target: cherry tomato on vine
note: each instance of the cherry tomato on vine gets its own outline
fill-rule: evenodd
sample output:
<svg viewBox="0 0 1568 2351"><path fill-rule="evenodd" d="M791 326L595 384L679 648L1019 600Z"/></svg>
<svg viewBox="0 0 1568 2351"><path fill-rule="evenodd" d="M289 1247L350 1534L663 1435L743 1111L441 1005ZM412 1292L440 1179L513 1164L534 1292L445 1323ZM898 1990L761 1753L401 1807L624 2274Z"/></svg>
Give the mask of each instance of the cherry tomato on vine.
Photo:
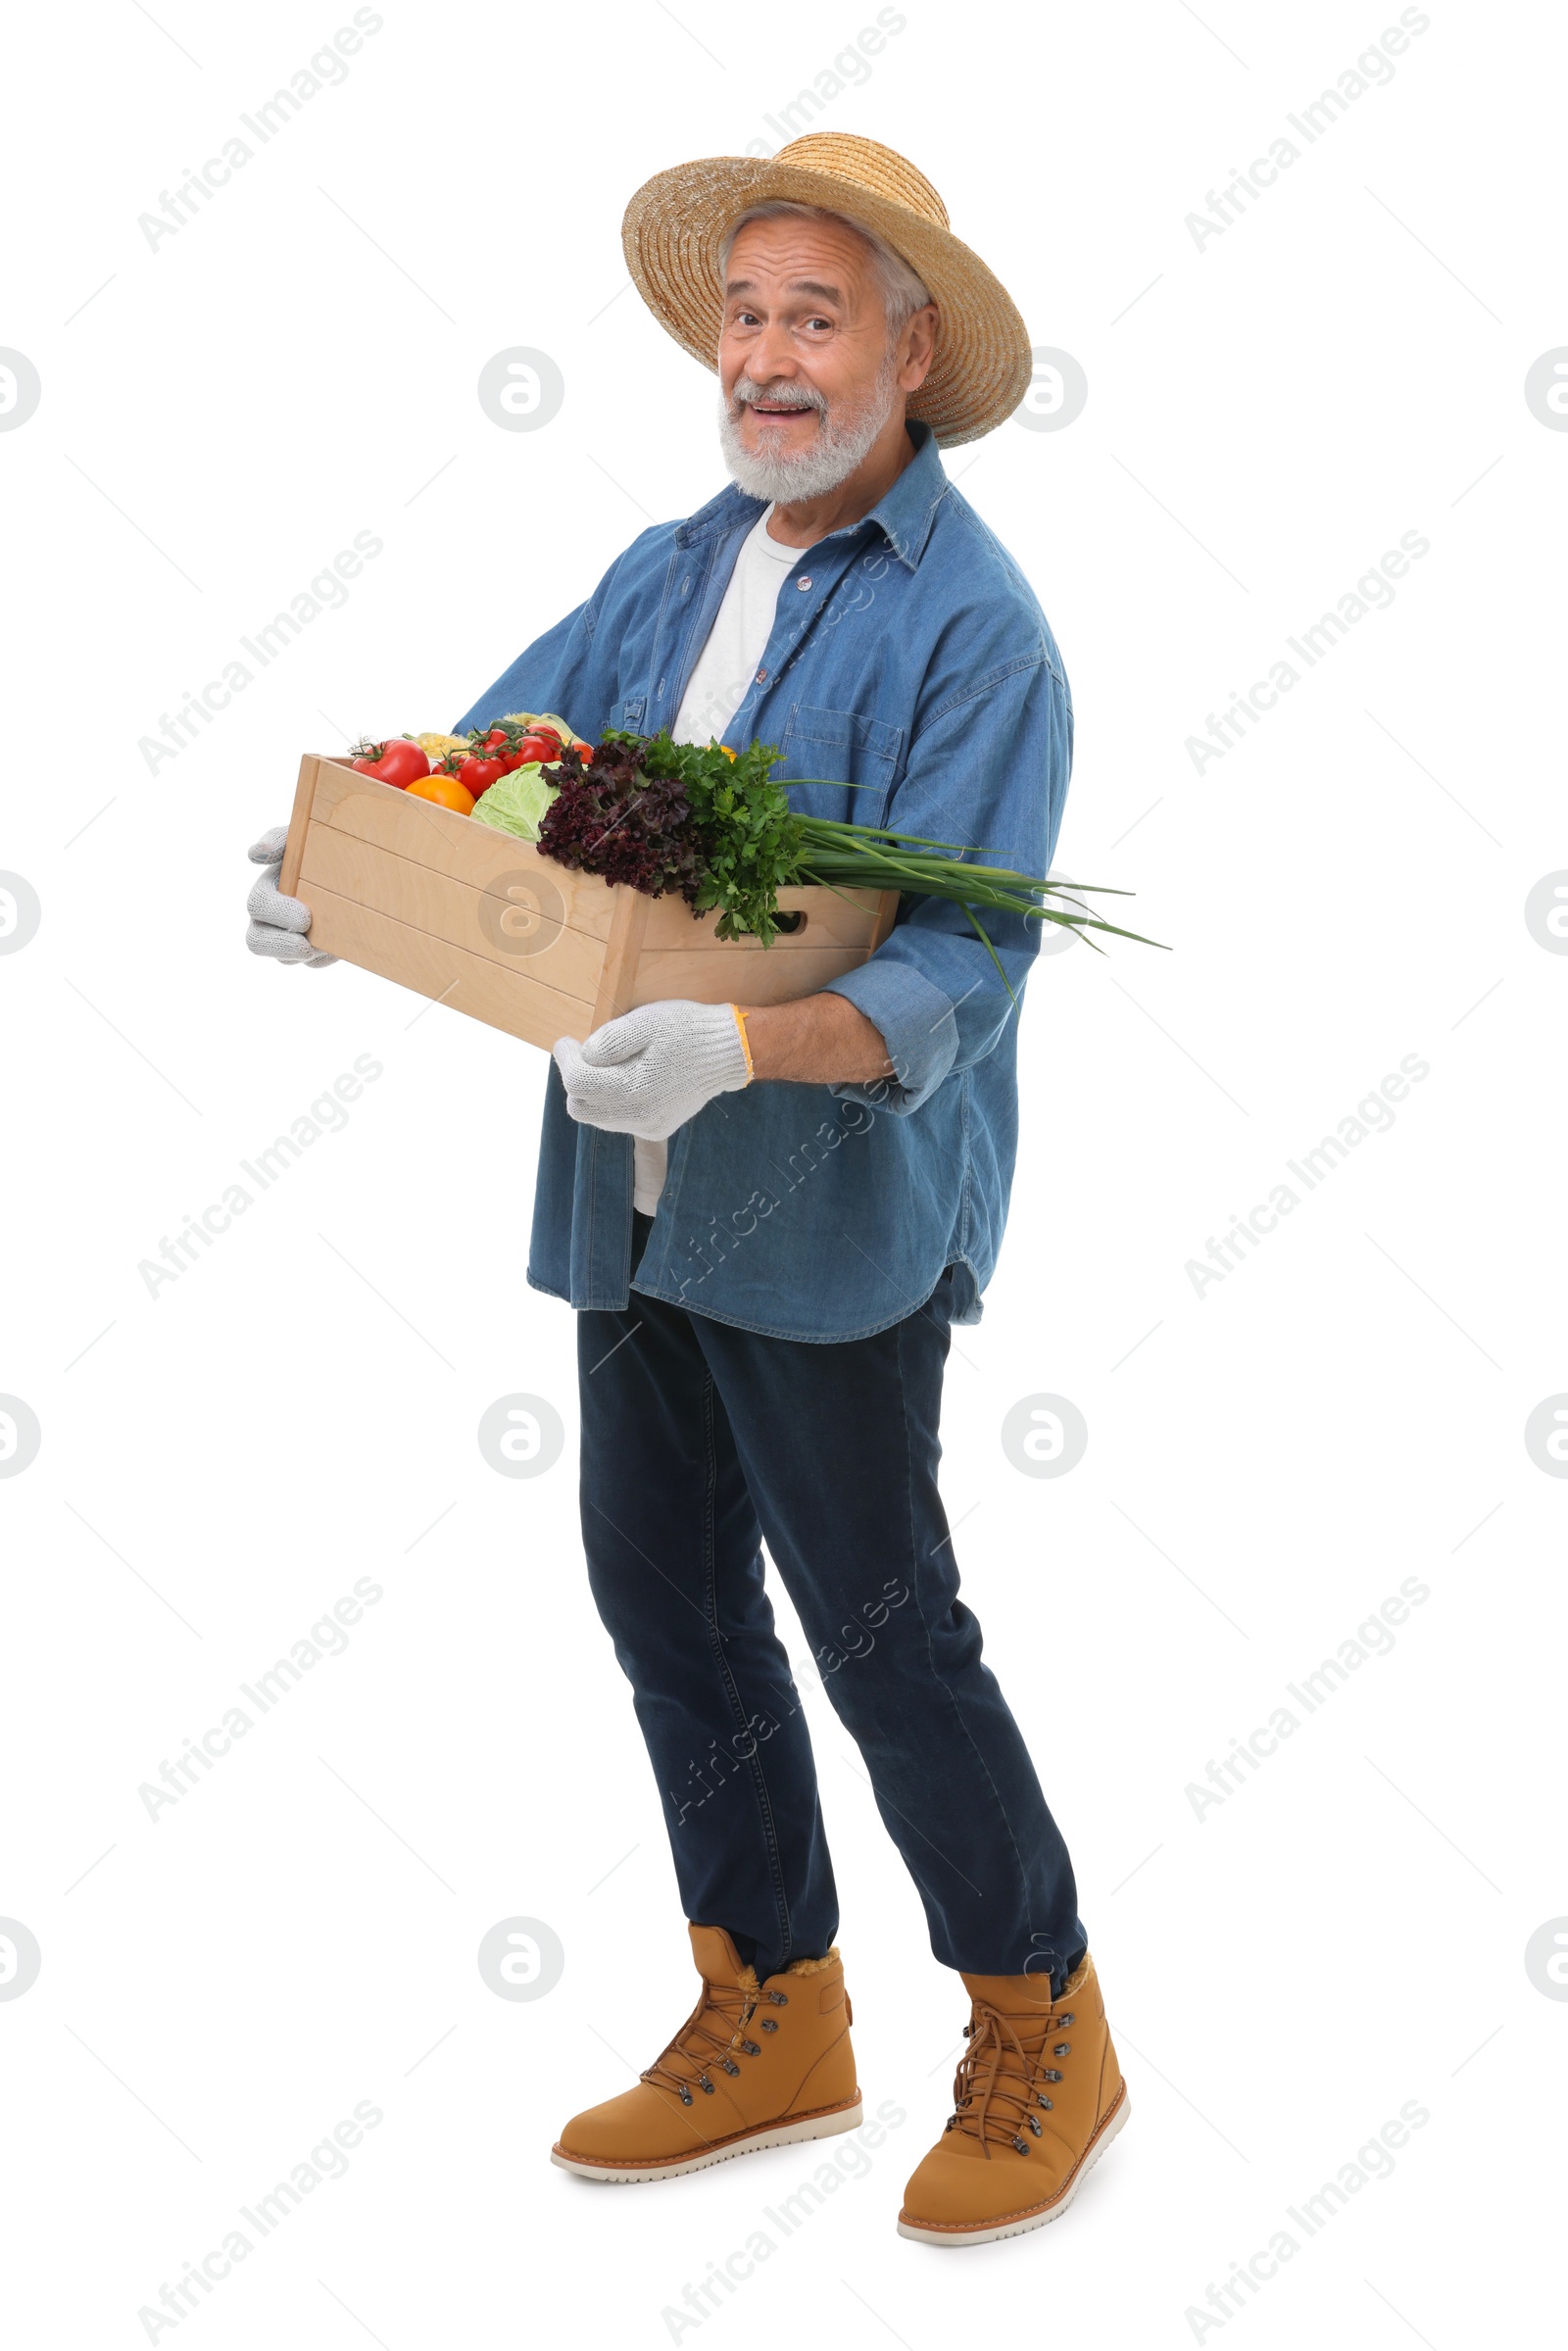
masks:
<svg viewBox="0 0 1568 2351"><path fill-rule="evenodd" d="M505 764L500 757L473 756L464 759L457 769L458 780L476 801L506 771Z"/></svg>

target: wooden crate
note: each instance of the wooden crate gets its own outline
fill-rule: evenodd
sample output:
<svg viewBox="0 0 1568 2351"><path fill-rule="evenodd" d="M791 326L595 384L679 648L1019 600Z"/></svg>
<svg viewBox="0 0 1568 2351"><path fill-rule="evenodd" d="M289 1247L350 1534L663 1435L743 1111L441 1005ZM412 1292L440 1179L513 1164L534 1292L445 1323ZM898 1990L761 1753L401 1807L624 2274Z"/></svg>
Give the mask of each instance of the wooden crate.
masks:
<svg viewBox="0 0 1568 2351"><path fill-rule="evenodd" d="M533 845L357 772L347 760L309 754L303 759L278 886L312 907L311 944L546 1050L562 1035L577 1037L638 1004L669 998L760 1004L803 998L862 963L892 929L898 893L799 888L779 892L779 911L802 915L801 926L764 949L756 941L717 942L714 913L697 919L679 897L655 898L573 871L541 857Z"/></svg>

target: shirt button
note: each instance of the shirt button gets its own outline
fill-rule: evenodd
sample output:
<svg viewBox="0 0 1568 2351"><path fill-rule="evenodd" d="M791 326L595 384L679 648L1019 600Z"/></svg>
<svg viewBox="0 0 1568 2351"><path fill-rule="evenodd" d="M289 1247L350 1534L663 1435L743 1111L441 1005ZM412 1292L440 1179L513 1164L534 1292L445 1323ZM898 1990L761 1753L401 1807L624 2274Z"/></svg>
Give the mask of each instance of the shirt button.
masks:
<svg viewBox="0 0 1568 2351"><path fill-rule="evenodd" d="M765 682L767 674L765 668L760 668L756 676L756 682L760 684Z"/></svg>
<svg viewBox="0 0 1568 2351"><path fill-rule="evenodd" d="M797 584L800 591L808 591L812 585L811 577L808 575L800 577Z"/></svg>

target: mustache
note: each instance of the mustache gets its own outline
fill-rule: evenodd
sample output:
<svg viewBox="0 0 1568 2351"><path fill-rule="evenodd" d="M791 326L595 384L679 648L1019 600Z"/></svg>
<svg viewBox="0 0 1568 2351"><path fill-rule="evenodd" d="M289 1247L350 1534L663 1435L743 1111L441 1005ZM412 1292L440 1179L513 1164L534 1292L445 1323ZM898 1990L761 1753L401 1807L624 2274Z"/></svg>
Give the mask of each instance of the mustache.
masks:
<svg viewBox="0 0 1568 2351"><path fill-rule="evenodd" d="M811 408L825 415L828 405L824 396L814 388L791 383L766 384L758 382L743 373L736 381L730 396L732 412L741 404L754 404L760 401L775 406L805 409Z"/></svg>

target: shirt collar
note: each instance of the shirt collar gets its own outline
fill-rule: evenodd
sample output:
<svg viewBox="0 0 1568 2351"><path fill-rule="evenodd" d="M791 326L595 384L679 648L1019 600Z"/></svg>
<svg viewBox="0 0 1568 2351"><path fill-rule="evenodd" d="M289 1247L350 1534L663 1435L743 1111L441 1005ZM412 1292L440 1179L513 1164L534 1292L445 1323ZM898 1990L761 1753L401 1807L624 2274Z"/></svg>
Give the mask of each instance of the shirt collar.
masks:
<svg viewBox="0 0 1568 2351"><path fill-rule="evenodd" d="M874 526L880 529L893 553L913 572L924 551L939 503L950 487L931 427L918 419L908 419L907 430L915 446L915 455L877 504L852 529L863 532ZM676 544L684 548L743 524L753 524L767 503L747 495L733 482L675 529Z"/></svg>

